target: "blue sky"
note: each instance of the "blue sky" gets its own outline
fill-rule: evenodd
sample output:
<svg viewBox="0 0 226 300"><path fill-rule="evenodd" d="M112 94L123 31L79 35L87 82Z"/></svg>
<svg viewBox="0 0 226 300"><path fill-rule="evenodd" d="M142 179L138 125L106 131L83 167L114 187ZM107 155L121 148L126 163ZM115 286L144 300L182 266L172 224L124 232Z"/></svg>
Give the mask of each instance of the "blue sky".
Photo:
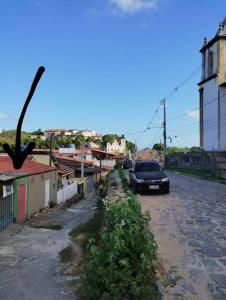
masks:
<svg viewBox="0 0 226 300"><path fill-rule="evenodd" d="M151 129L142 134L132 134L146 129L161 99L181 83L201 65L201 57L199 51L205 35L209 40L216 33L220 21L224 19L226 11L226 0L70 0L0 0L0 34L1 56L0 81L0 128L11 129L16 127L16 119L19 115L36 71L40 65L44 65L46 70L28 109L23 126L23 130L30 130L54 128L89 128L104 134L109 132L126 135L129 140L136 141L139 147L151 146L155 142L159 141L161 133L158 128ZM174 137L171 145L184 146L198 145L198 122L196 109L198 105L198 90L197 83L201 79L198 71L193 77L167 100L167 118L169 119L180 114L186 115L168 122L168 136ZM150 127L159 127L162 120L162 108L160 108Z"/></svg>

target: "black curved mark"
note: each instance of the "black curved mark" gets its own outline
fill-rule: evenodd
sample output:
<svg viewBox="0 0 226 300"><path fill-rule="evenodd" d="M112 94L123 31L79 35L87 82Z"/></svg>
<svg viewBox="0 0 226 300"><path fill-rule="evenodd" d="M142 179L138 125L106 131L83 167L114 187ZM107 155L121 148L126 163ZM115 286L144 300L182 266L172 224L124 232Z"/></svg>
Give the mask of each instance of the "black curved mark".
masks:
<svg viewBox="0 0 226 300"><path fill-rule="evenodd" d="M4 144L3 147L4 150L11 158L15 169L20 169L23 165L24 162L26 158L29 154L33 150L35 146L35 142L30 142L24 151L21 151L21 130L24 117L28 106L31 100L39 81L40 81L41 77L45 70L45 69L42 65L38 70L36 74L30 89L30 91L25 102L24 106L22 111L17 125L16 138L15 152L13 152L13 151L8 144Z"/></svg>

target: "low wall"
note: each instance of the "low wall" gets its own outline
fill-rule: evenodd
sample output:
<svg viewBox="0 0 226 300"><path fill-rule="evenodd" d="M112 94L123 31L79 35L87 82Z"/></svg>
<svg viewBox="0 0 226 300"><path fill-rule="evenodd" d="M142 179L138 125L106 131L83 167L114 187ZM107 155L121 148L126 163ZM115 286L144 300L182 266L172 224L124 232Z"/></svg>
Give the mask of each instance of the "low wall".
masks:
<svg viewBox="0 0 226 300"><path fill-rule="evenodd" d="M63 189L60 189L57 193L57 204L61 204L65 202L67 200L71 198L77 194L78 192L77 183L75 183L77 182L73 183L69 185L63 187Z"/></svg>
<svg viewBox="0 0 226 300"><path fill-rule="evenodd" d="M176 153L168 154L166 157L166 167L177 167L189 169L200 170L204 170L216 174L214 175L220 176L226 178L226 152L190 152L186 153Z"/></svg>

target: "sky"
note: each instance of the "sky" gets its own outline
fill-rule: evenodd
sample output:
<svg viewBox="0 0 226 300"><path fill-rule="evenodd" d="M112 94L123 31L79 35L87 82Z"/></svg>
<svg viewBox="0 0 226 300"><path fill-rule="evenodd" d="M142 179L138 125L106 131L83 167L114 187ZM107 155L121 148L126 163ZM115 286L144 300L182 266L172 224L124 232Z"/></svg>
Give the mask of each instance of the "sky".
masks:
<svg viewBox="0 0 226 300"><path fill-rule="evenodd" d="M199 97L197 84L200 80L201 58L199 51L203 43L204 35L209 40L214 36L226 14L226 0L220 0L51 0L0 0L0 43L1 47L0 80L0 128L5 129L15 128L31 84L38 67L44 65L46 69L28 108L22 130L31 131L39 129L60 128L91 129L103 134L109 133L124 134L131 142L136 142L139 148L150 147L162 138L162 125L163 110L159 103L166 96L167 132L168 146L199 146L198 110Z"/></svg>

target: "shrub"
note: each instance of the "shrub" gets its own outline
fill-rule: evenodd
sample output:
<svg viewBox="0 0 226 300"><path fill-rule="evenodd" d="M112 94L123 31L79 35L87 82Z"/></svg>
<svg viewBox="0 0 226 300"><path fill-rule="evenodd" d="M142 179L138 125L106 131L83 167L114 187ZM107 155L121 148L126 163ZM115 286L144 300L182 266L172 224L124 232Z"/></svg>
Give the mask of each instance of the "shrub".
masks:
<svg viewBox="0 0 226 300"><path fill-rule="evenodd" d="M80 294L80 299L98 300L145 299L159 299L155 287L155 275L153 265L156 255L157 246L153 236L148 227L150 217L148 213L142 214L140 205L137 199L131 192L127 192L126 200L113 203L105 202L106 208L103 227L100 233L100 236L97 243L94 239L88 241L87 248L87 252L84 267L84 276L81 282L79 290Z"/></svg>

